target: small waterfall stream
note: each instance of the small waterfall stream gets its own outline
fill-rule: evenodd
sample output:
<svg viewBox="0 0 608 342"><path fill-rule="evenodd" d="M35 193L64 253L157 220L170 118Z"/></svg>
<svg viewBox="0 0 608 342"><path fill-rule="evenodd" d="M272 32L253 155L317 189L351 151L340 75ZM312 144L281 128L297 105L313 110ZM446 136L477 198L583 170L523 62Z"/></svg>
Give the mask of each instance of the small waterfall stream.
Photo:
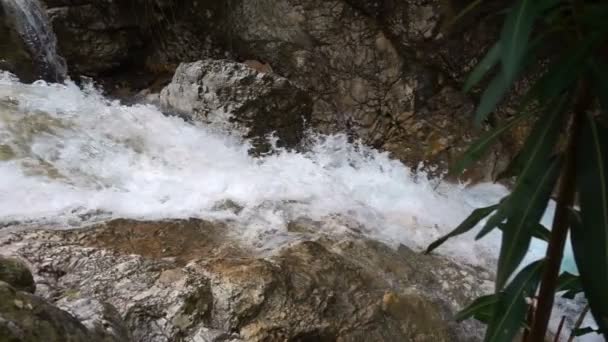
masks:
<svg viewBox="0 0 608 342"><path fill-rule="evenodd" d="M21 225L52 224L67 228L115 218L156 219L196 217L206 219L230 220L243 238L258 247L274 248L293 239L287 223L302 218L323 222L318 233L338 233L352 226L371 238L393 245L404 244L419 250L450 230L475 208L496 203L509 190L494 184L480 184L472 188L431 179L375 150L351 143L343 136L317 136L311 150L305 153L282 151L263 158L253 158L248 154L249 142L212 127L191 125L176 117L166 116L153 106L125 106L105 98L91 86L80 88L71 82L61 85L42 82L24 84L0 70L0 229ZM38 68L40 77L52 82L62 82L67 76L66 62L57 52L57 41L44 8L38 0L0 0L0 5L13 29L22 39ZM500 236L496 231L481 243L473 244L471 233L460 237L442 247L442 253L465 263L491 268L494 263ZM543 257L545 245L535 240L530 248L529 260ZM571 252L568 248L564 269L576 271ZM548 227L551 217L552 205L543 221ZM227 210L225 203L234 203L240 210Z"/></svg>
<svg viewBox="0 0 608 342"><path fill-rule="evenodd" d="M41 3L37 0L0 0L0 4L9 21L9 25L16 31L23 41L36 65L38 71L39 77L49 81L58 82L63 81L67 74L67 69L65 61L57 52L57 40L51 26L49 18Z"/></svg>

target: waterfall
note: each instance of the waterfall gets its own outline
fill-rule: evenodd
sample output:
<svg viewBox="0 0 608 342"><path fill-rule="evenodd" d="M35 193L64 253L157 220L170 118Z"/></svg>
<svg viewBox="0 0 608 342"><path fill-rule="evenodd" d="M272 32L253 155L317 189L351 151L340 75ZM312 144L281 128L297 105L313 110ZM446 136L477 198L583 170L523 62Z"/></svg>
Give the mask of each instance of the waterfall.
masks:
<svg viewBox="0 0 608 342"><path fill-rule="evenodd" d="M57 54L57 40L51 26L49 18L40 2L36 0L0 0L0 2L11 27L16 31L23 41L29 52L37 68L39 77L49 81L57 82L65 79L67 71L65 60Z"/></svg>

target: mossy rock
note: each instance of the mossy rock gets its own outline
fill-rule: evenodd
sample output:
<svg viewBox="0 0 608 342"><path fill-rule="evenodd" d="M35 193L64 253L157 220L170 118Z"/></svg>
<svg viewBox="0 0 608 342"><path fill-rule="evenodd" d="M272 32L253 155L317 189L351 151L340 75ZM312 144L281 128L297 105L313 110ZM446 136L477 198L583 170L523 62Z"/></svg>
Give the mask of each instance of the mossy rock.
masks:
<svg viewBox="0 0 608 342"><path fill-rule="evenodd" d="M85 327L72 316L66 312L55 307L35 295L17 290L4 282L0 281L0 327L0 342L37 342L41 341L56 342L70 341L75 342L90 342L94 341Z"/></svg>
<svg viewBox="0 0 608 342"><path fill-rule="evenodd" d="M7 283L17 290L34 293L36 286L32 274L25 263L17 259L12 258L0 257L0 281L3 281Z"/></svg>

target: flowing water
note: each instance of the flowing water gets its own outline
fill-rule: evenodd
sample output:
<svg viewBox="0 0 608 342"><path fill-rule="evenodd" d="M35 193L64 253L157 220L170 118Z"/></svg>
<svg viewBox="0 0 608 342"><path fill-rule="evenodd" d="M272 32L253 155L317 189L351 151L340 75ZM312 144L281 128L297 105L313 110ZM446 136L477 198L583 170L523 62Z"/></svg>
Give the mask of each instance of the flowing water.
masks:
<svg viewBox="0 0 608 342"><path fill-rule="evenodd" d="M42 78L53 81L60 81L65 78L67 71L65 60L57 53L57 43L55 35L51 27L50 21L46 12L40 3L36 0L0 0L0 4L13 29L18 33L38 67L40 76Z"/></svg>
<svg viewBox="0 0 608 342"><path fill-rule="evenodd" d="M324 234L362 234L394 246L404 244L418 250L450 230L476 208L496 203L509 191L497 184L480 184L468 187L428 178L424 172L410 169L386 154L351 142L343 135L325 136L311 134L308 152L277 151L264 157L252 157L247 153L251 146L235 132L225 131L225 125L205 126L187 123L178 117L165 115L151 105L125 106L105 98L91 85L80 88L68 81L64 84L49 84L41 81L24 85L11 75L0 71L0 231L15 228L41 227L62 229L81 226L114 218L152 219L195 218L228 222L234 236L264 252L270 252L297 239L314 237ZM61 81L66 75L65 61L56 53L56 41L45 12L39 3L33 0L0 0L3 10L11 16L15 28L39 64L42 78ZM473 232L450 241L439 249L440 253L462 262L493 269L501 234L495 231L479 243L473 243ZM543 257L545 244L535 240L530 247L528 261ZM560 311L580 312L578 304L563 302L552 324L555 329ZM313 231L292 231L289 224L305 219ZM569 248L563 268L576 273ZM542 223L550 227L553 207L552 203Z"/></svg>
<svg viewBox="0 0 608 342"><path fill-rule="evenodd" d="M23 84L6 74L0 79L0 219L4 227L13 223L50 224L67 227L118 217L143 219L190 218L231 220L241 236L263 248L274 248L273 244L291 240L288 223L302 218L327 223L319 228L321 233L336 233L351 229L394 245L401 243L419 249L451 229L475 208L495 203L508 192L502 186L488 183L467 187L427 178L425 174L409 168L385 154L358 144L349 143L345 136L313 136L308 152L277 151L273 154L258 158L248 155L249 143L233 133L211 126L196 126L175 117L165 115L151 105L124 106L106 99L90 85L82 89L69 82L65 85L43 83ZM474 264L492 264L499 237L498 232L471 249L471 236L465 236L443 246L441 252ZM531 250L537 257L542 255L541 244Z"/></svg>
<svg viewBox="0 0 608 342"><path fill-rule="evenodd" d="M367 235L393 244L404 243L413 247L421 247L454 226L474 208L495 202L507 192L500 185L484 184L469 188L432 180L379 152L347 141L345 136L315 136L308 152L299 153L282 151L260 158L250 156L248 142L231 133L215 127L191 125L179 118L163 115L157 108L147 105L124 106L104 98L90 86L81 89L69 82L65 85L43 83L23 84L5 74L0 80L0 219L6 226L13 222L52 223L61 226L79 225L115 217L150 219L198 217L208 219L229 219L242 229L247 239L265 247L289 238L288 223L299 218L335 222L333 228L340 230L338 226L354 226ZM492 249L470 250L454 243L450 250L472 262L479 262L479 255Z"/></svg>
<svg viewBox="0 0 608 342"><path fill-rule="evenodd" d="M105 98L91 85L80 88L73 83L51 84L40 81L33 84L23 84L9 74L0 72L0 231L18 227L70 228L119 217L139 219L198 218L228 222L235 236L261 251L270 252L291 241L327 234L361 234L392 245L404 244L418 250L450 230L475 208L493 204L509 192L503 186L487 183L468 187L428 178L423 172L410 169L386 154L348 141L344 136L311 135L308 152L276 151L272 154L257 158L248 154L249 143L221 125L217 127L190 124L175 116L167 116L151 105L125 106ZM480 242L473 243L473 232L448 242L437 251L461 262L493 269L501 233L494 232ZM289 229L290 223L303 219L316 223L306 236ZM545 244L535 240L531 246L528 261L543 257ZM579 305L565 302L560 307L571 314L581 310ZM576 272L569 249L563 268ZM551 203L543 223L549 227L553 209ZM555 329L560 310L552 322Z"/></svg>

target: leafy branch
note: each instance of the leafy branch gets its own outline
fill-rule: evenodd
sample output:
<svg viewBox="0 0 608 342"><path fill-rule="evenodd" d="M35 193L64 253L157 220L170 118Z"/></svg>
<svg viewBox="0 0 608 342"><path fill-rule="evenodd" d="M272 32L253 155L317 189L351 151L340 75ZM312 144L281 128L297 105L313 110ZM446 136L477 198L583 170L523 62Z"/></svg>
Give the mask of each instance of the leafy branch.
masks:
<svg viewBox="0 0 608 342"><path fill-rule="evenodd" d="M502 237L497 269L495 293L478 299L456 316L459 320L473 317L488 324L485 341L511 341L521 329L530 329L523 336L528 341L541 341L545 338L556 291L567 290L566 295L572 296L582 290L601 333L608 333L608 208L608 65L604 63L608 30L608 4L600 1L566 0L519 0L506 10L500 38L470 74L464 85L464 92L476 88L488 75L492 77L482 94L474 115L474 121L478 125L485 121L521 79L530 79L533 73L541 74L524 95L519 98L519 113L513 119L489 132L473 143L452 171L460 173L484 156L492 145L506 132L530 120L535 122L523 146L502 175L515 177L515 184L511 193L495 205L476 210L452 232L431 244L425 252L430 253L452 237L470 231L486 219L476 239L482 238L494 229L501 229ZM570 230L575 258L580 275L559 274L565 243ZM522 267L532 237L548 240L547 254L544 259ZM557 193L555 214L550 232L539 223L556 188ZM539 67L538 55L546 56L547 67ZM574 201L578 196L580 210L574 208ZM465 10L481 5L476 0Z"/></svg>

